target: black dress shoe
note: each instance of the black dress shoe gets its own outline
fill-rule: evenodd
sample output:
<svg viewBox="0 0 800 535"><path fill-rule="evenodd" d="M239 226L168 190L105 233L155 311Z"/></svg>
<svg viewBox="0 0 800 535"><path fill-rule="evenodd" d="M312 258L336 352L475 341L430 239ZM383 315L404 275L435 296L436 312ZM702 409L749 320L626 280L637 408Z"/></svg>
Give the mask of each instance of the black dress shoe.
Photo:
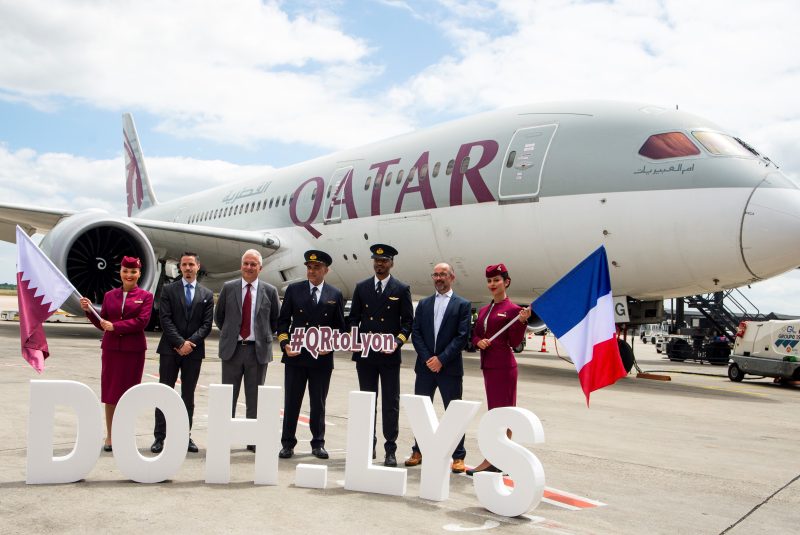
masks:
<svg viewBox="0 0 800 535"><path fill-rule="evenodd" d="M104 452L112 452L113 450L112 445L108 444L104 444L103 449Z"/></svg>
<svg viewBox="0 0 800 535"><path fill-rule="evenodd" d="M397 462L396 458L395 453L391 452L387 452L389 453L386 453L384 465L388 467L395 467L397 466Z"/></svg>
<svg viewBox="0 0 800 535"><path fill-rule="evenodd" d="M319 448L312 448L312 454L316 457L320 459L328 459L329 455L327 451L322 447L317 447Z"/></svg>
<svg viewBox="0 0 800 535"><path fill-rule="evenodd" d="M247 445L246 449L254 453L256 452L256 445Z"/></svg>
<svg viewBox="0 0 800 535"><path fill-rule="evenodd" d="M198 447L191 438L189 438L187 451L189 452L196 453L199 451Z"/></svg>
<svg viewBox="0 0 800 535"><path fill-rule="evenodd" d="M473 476L475 473L484 472L490 472L499 473L502 471L490 464L489 466L484 469L481 470L471 469L466 470L466 474L469 476Z"/></svg>
<svg viewBox="0 0 800 535"><path fill-rule="evenodd" d="M293 455L293 448L290 448L284 447L280 450L279 454L279 458L286 459L291 458Z"/></svg>
<svg viewBox="0 0 800 535"><path fill-rule="evenodd" d="M161 439L155 439L155 440L150 449L152 453L154 453L158 454L162 452L163 448L163 440Z"/></svg>

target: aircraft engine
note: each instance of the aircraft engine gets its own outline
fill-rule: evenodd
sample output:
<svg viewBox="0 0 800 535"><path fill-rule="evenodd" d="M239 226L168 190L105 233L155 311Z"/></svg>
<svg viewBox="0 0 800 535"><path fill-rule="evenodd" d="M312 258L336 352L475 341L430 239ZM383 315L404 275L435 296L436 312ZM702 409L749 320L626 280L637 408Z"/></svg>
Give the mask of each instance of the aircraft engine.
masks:
<svg viewBox="0 0 800 535"><path fill-rule="evenodd" d="M547 328L547 327L543 320L532 310L531 315L528 319L527 326L527 331L532 332L537 335L543 333Z"/></svg>
<svg viewBox="0 0 800 535"><path fill-rule="evenodd" d="M132 223L98 210L88 210L73 215L59 222L42 240L40 247L56 266L61 270L80 293L96 304L101 304L105 292L122 284L119 273L122 256L135 256L141 259L143 266L139 286L152 292L157 283L158 263L153 248L145 234ZM83 314L77 297L73 294L61 308L75 314Z"/></svg>

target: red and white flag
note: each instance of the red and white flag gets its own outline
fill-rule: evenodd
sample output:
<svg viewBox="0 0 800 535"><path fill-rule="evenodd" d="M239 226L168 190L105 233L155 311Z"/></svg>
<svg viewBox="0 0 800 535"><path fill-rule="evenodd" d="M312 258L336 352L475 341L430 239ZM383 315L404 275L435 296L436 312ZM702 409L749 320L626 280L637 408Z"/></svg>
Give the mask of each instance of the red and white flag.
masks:
<svg viewBox="0 0 800 535"><path fill-rule="evenodd" d="M76 290L68 280L52 263L21 228L17 225L16 230L17 254L17 288L20 323L21 349L22 355L35 370L40 373L44 370L44 360L50 355L43 327L44 321L63 304L66 299Z"/></svg>

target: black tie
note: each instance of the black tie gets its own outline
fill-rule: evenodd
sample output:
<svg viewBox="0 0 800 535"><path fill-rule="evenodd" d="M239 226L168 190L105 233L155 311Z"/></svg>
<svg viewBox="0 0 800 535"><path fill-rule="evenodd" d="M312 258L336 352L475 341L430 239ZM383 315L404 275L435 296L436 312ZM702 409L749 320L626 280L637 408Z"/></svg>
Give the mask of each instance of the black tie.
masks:
<svg viewBox="0 0 800 535"><path fill-rule="evenodd" d="M376 292L379 297L382 293L382 282L379 280L376 285Z"/></svg>
<svg viewBox="0 0 800 535"><path fill-rule="evenodd" d="M317 300L318 296L317 295L318 288L315 286L313 286L311 292L312 305L316 305L318 301Z"/></svg>

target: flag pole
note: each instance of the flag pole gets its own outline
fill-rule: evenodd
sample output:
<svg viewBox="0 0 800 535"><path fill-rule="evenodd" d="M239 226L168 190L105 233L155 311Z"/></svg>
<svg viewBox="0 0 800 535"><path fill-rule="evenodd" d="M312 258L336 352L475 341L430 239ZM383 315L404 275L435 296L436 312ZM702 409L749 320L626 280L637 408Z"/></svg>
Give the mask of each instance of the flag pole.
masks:
<svg viewBox="0 0 800 535"><path fill-rule="evenodd" d="M490 342L494 340L498 336L509 328L514 322L519 320L518 316L513 318L505 325L498 331L492 336L488 339Z"/></svg>
<svg viewBox="0 0 800 535"><path fill-rule="evenodd" d="M43 253L39 247L32 240L24 230L18 224L16 228L29 242L41 252L41 255L57 273L61 274L63 279L69 286L73 290L73 294L78 294L79 299L83 297L81 293L77 290L68 278L61 273L61 270L57 268L49 257ZM102 321L102 319L97 311L90 305L90 309L98 320ZM20 269L18 265L16 269Z"/></svg>

